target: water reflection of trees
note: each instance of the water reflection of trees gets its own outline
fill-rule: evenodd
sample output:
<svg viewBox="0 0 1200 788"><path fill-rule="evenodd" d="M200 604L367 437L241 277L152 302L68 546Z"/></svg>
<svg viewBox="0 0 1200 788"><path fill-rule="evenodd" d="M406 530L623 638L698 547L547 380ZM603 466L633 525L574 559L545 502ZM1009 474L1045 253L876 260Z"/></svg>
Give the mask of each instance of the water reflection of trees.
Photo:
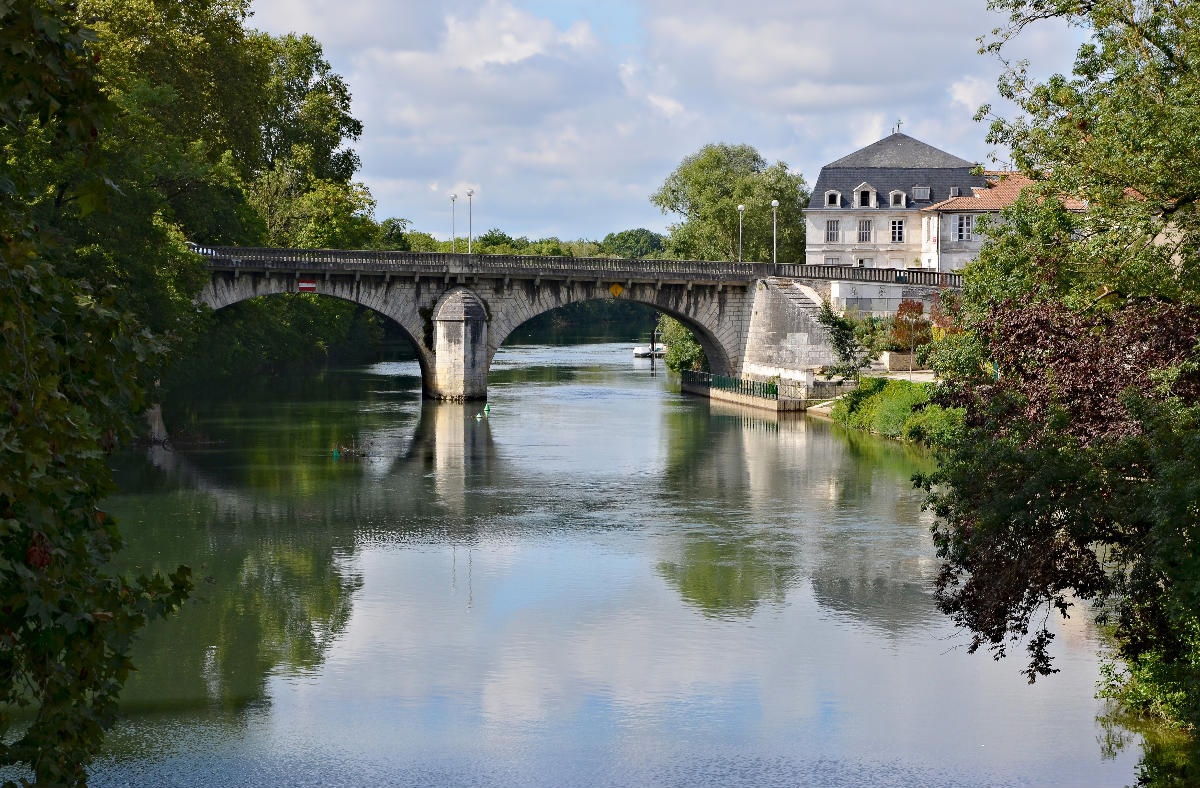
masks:
<svg viewBox="0 0 1200 788"><path fill-rule="evenodd" d="M680 593L684 600L700 609L704 614L715 617L744 616L751 614L764 601L783 603L787 587L792 584L798 573L789 541L775 539L771 534L754 534L736 528L717 531L693 531L685 534L677 561L661 561L657 567L659 574Z"/></svg>
<svg viewBox="0 0 1200 788"><path fill-rule="evenodd" d="M689 602L709 615L750 615L762 601L782 602L788 588L808 577L817 603L829 611L850 616L895 634L936 618L928 588L934 558L919 497L911 488L910 475L930 461L924 451L893 441L849 433L811 419L759 413L715 404L691 403L690 407L668 412L670 445L664 483L685 529L670 559L660 562L658 572Z"/></svg>
<svg viewBox="0 0 1200 788"><path fill-rule="evenodd" d="M152 626L141 639L133 660L139 667L121 698L126 709L171 708L211 704L237 709L264 698L268 676L316 671L350 619L354 595L363 582L353 560L357 544L374 541L386 530L388 539L442 538L434 524L454 529L469 544L474 515L497 512L495 501L478 501L471 490L497 486L494 446L487 420L478 418L479 404L423 403L411 408L358 416L339 409L330 413L319 397L308 408L300 407L282 431L277 416L266 418L249 404L216 427L232 437L227 445L181 452L155 448L148 452L153 479L144 463L128 463L126 478L153 492L120 501L128 546L121 559L132 570L185 562L195 568L198 591L175 619ZM333 458L330 452L318 451L328 435L345 431L384 456ZM308 429L320 410L327 411L321 431Z"/></svg>
<svg viewBox="0 0 1200 788"><path fill-rule="evenodd" d="M197 573L197 592L176 618L150 626L137 644L133 662L139 667L121 697L126 709L214 704L235 709L263 698L268 675L301 672L316 669L349 619L353 595L362 583L350 560L354 544L337 524L305 517L298 512L238 517L201 493L185 493L166 501L151 499L122 559L135 568L182 560L191 561ZM170 512L156 508L176 506L187 512L186 527Z"/></svg>
<svg viewBox="0 0 1200 788"><path fill-rule="evenodd" d="M518 467L505 462L478 404L448 404L376 398L377 408L332 408L316 397L289 413L287 427L249 407L217 425L232 434L228 446L162 456L157 461L180 490L176 496L147 496L127 557L146 566L180 560L192 563L201 579L199 596L178 619L148 632L137 660L144 671L130 684L127 705L210 703L238 706L262 698L268 675L316 670L348 620L361 579L354 569L355 546L380 542L444 541L447 530L469 545L481 522L519 522L522 513L544 505ZM709 617L749 616L763 604L782 604L789 589L809 578L819 605L896 632L933 614L918 563L930 551L914 497L905 491L915 461L899 443L845 440L823 424L710 409L708 402L675 401L661 411L667 440L665 468L644 492L666 498L679 530L664 543L657 571L685 602ZM382 456L334 460L320 448L332 431L355 435ZM853 522L821 522L812 512L828 513L855 512L888 524L871 534L856 534Z"/></svg>

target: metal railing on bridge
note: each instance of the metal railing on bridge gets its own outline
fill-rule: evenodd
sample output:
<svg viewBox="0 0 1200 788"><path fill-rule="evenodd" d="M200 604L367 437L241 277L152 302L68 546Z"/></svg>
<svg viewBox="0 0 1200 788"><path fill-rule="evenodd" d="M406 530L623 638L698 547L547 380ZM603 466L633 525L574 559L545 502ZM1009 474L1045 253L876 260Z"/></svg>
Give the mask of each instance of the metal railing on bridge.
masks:
<svg viewBox="0 0 1200 788"><path fill-rule="evenodd" d="M680 374L683 383L728 391L747 396L771 400L777 400L779 396L779 388L777 384L772 382L766 382L713 374L699 371L685 370Z"/></svg>
<svg viewBox="0 0 1200 788"><path fill-rule="evenodd" d="M592 257L580 258L549 256L460 254L392 251L260 248L191 245L192 250L207 259L211 268L222 270L274 270L298 272L333 272L392 274L491 276L527 276L531 274L548 278L660 281L688 281L749 282L770 277L892 283L961 288L961 274L921 270L799 264L742 263L722 261L637 259Z"/></svg>

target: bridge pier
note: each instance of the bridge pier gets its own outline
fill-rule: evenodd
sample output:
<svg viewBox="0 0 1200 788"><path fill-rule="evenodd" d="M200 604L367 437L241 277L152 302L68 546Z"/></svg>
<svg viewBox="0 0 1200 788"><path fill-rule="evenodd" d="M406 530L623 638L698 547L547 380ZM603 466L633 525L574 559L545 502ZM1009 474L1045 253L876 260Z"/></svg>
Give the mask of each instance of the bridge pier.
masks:
<svg viewBox="0 0 1200 788"><path fill-rule="evenodd" d="M457 287L448 291L440 300L434 311L434 361L433 380L426 392L436 399L455 401L486 399L489 361L488 342L488 316L483 303L477 295L464 287Z"/></svg>

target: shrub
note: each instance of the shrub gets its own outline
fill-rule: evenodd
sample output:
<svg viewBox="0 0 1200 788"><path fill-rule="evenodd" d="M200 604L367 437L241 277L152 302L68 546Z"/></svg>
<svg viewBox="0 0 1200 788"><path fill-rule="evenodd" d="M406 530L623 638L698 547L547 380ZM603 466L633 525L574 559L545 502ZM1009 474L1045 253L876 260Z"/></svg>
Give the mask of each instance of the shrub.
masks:
<svg viewBox="0 0 1200 788"><path fill-rule="evenodd" d="M964 413L963 408L948 408L935 404L927 404L913 412L903 426L902 437L908 440L924 443L931 446L947 445L961 425Z"/></svg>
<svg viewBox="0 0 1200 788"><path fill-rule="evenodd" d="M839 399L833 408L832 416L835 421L856 428L887 436L938 445L950 439L961 423L962 417L961 409L953 408L949 409L929 404L929 386L925 384L879 378L866 378L858 388Z"/></svg>

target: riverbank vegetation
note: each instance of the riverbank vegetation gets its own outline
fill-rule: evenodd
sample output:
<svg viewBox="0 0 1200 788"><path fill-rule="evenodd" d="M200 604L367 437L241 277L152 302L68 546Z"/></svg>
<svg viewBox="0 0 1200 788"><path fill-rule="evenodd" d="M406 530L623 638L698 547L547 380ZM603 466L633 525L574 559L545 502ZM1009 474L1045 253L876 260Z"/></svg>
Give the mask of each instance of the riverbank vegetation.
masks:
<svg viewBox="0 0 1200 788"><path fill-rule="evenodd" d="M947 408L930 402L932 384L893 379L868 377L863 379L859 387L837 399L830 416L841 424L885 436L936 445L944 443L961 424L962 410Z"/></svg>
<svg viewBox="0 0 1200 788"><path fill-rule="evenodd" d="M1079 26L1090 39L1078 50L1073 74L1036 83L1020 66L1006 71L998 87L1022 112L1014 121L979 113L991 121L989 140L1012 151L1017 168L1038 182L994 224L979 260L967 268L960 335L934 356L947 380L932 401L964 410L964 428L939 447L940 467L920 480L938 517L934 535L942 565L936 594L939 607L972 634L971 650L988 649L998 658L1022 643L1030 682L1055 672L1048 616L1075 614L1075 605L1094 602L1113 634L1119 661L1105 691L1135 714L1158 717L1188 733L1190 756L1143 761L1143 782L1196 785L1195 732L1200 718L1200 567L1200 332L1200 148L1200 117L1193 100L1200 91L1200 8L1190 3L992 1L1010 18L987 46L999 52L1011 38L1051 17ZM1062 194L1085 200L1085 210L1063 209Z"/></svg>

